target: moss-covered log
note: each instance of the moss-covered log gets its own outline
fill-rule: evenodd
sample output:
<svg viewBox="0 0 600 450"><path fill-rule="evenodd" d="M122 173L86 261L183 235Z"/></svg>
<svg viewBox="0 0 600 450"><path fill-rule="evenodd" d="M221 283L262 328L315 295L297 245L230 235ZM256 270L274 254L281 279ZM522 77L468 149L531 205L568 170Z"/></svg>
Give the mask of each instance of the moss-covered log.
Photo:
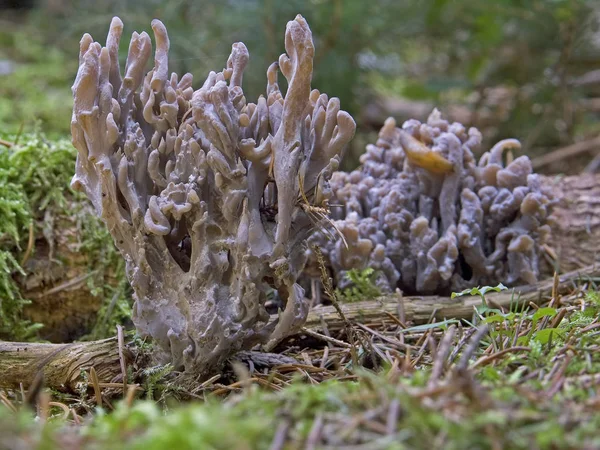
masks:
<svg viewBox="0 0 600 450"><path fill-rule="evenodd" d="M76 340L91 332L98 319L98 315L105 301L104 294L111 291L103 286L108 285L116 288L119 283L115 268L112 244L107 232L104 237L107 250L100 250L112 257L112 268L108 263L111 259L103 257L97 249L86 249L87 242L82 234L91 232L89 224L80 224L85 213L92 217L92 207L80 202L71 206L72 215L67 215L68 211L56 217L47 218L53 222L46 224L45 233L34 237L32 256L24 263L25 277L17 277L22 297L32 302L23 309L24 317L34 323L44 324L38 333L40 338L58 343Z"/></svg>
<svg viewBox="0 0 600 450"><path fill-rule="evenodd" d="M69 342L98 329L96 325L98 312L114 298L117 312L126 299L123 293L126 288L122 259L112 244L106 226L94 215L92 206L82 196L69 188L75 162L76 152L69 139L49 140L39 133L16 136L1 135L5 144L0 146L0 339L26 339L32 336L36 328L32 323L39 323L45 326L36 332L38 337L56 342ZM94 335L99 338L107 335L104 329ZM113 324L108 323L105 329L114 330Z"/></svg>

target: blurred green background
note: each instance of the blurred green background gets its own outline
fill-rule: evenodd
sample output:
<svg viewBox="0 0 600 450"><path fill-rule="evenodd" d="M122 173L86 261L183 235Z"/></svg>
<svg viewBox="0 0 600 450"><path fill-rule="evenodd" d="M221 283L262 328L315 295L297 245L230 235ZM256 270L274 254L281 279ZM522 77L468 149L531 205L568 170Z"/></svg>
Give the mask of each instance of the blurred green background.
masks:
<svg viewBox="0 0 600 450"><path fill-rule="evenodd" d="M168 28L171 42L170 62L172 71L193 73L196 87L202 83L208 71L223 68L233 41L244 41L252 56L243 87L250 101L264 91L266 67L282 53L285 24L299 12L306 17L314 34L316 49L314 87L341 99L343 107L356 116L360 132L352 147L346 166L356 165L356 157L389 114L401 122L412 117L423 119L435 105L451 118L482 129L488 145L507 136L522 140L526 152L533 156L596 136L600 130L600 57L600 2L577 0L309 0L224 0L217 2L197 0L0 0L0 119L0 128L8 133L37 126L49 136L63 136L69 133L71 106L70 88L77 70L78 41L85 31L103 43L112 16L119 15L126 25L120 54L126 58L128 36L134 31L149 31L152 18L160 18Z"/></svg>

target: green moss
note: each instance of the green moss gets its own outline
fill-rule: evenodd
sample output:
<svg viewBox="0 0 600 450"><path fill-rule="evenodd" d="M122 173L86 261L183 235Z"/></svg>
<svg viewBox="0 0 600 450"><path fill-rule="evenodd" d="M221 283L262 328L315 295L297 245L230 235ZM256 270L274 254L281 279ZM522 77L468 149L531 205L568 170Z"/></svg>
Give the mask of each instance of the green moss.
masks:
<svg viewBox="0 0 600 450"><path fill-rule="evenodd" d="M597 430L600 425L597 403L598 398L591 379L599 370L596 329L588 327L570 307L561 306L570 309L558 329L569 329L574 339L567 350L560 338L542 343L533 332L525 343L530 351L507 354L489 364L471 363L468 370L458 369L456 363L463 357L459 354L447 360L448 366L443 378L431 379L433 362L426 356L414 371L401 371L391 363L377 374L359 367L342 374L353 376L352 380L331 379L317 384L308 383L307 377L292 379L278 392L267 392L254 385L225 399L199 389L194 397L205 396L207 401L181 405L175 396L161 397L161 401L135 400L132 406L117 404L114 411L95 410L78 428L60 419L63 410L53 411L55 418L45 425L33 421L30 413L11 414L0 405L0 444L13 449L25 438L30 447L54 449L78 442L79 447L105 449L145 449L178 448L235 449L306 448L310 435L316 442L315 448L424 449L436 448L453 449L536 448L543 449L600 448L600 439ZM536 310L506 313L503 321L486 321L491 332L474 347L473 362L491 357L488 349L506 338L512 342L516 334L529 327L538 331L553 326L548 319L556 317L561 310L542 306ZM153 396L151 390L161 390L171 366L158 366L145 370L147 395ZM582 311L596 309L600 297L595 293L589 293L581 306ZM493 337L492 331L501 326L509 327L512 334ZM564 374L558 374L553 368L567 363L569 367ZM485 313L488 317L501 317L500 313L490 310ZM279 440L286 441L277 446L272 445ZM173 379L165 384L177 384Z"/></svg>
<svg viewBox="0 0 600 450"><path fill-rule="evenodd" d="M74 169L76 151L67 139L47 140L43 134L37 132L19 137L17 145L0 147L0 273L0 337L16 339L27 339L33 337L38 326L23 320L21 316L22 308L29 302L21 294L14 276L19 273L25 274L19 263L26 252L31 226L35 235L49 236L62 230L43 229L52 226L52 221L44 221L50 217L76 217L79 249L87 254L90 273L88 284L93 295L102 296L106 300L97 325L90 335L97 339L114 330L114 323L123 319L129 314L128 295L128 286L125 278L123 261L112 243L111 237L100 220L88 212L87 201L83 195L72 190L69 185ZM13 135L0 135L4 141L14 142L18 138Z"/></svg>
<svg viewBox="0 0 600 450"><path fill-rule="evenodd" d="M367 268L362 270L354 269L349 270L346 274L346 278L350 283L349 287L342 289L336 289L336 293L342 302L356 302L375 298L381 295L381 290L377 287L376 282L378 277L383 275L371 268Z"/></svg>
<svg viewBox="0 0 600 450"><path fill-rule="evenodd" d="M322 425L316 436L319 443L323 438L331 448L418 449L442 448L449 449L478 448L482 449L501 448L526 449L596 448L600 441L597 430L600 425L600 415L587 413L584 420L579 403L560 397L552 399L540 396L535 400L524 397L514 387L498 384L481 392L473 398L461 395L450 395L449 402L438 404L415 395L415 385L410 378L391 381L387 376L361 373L357 382L330 381L316 385L293 383L277 394L253 389L222 402L214 399L201 403L175 406L167 412L151 401L136 401L131 408L122 403L112 412L97 411L94 417L79 428L70 427L58 419L44 425L23 419L28 414L15 415L0 407L0 430L3 425L7 430L5 444L14 446L27 435L29 445L43 444L43 449L63 448L66 443L78 442L86 448L118 449L268 449L284 429L285 449L304 448L316 422L321 421ZM389 411L394 403L399 413L391 416Z"/></svg>

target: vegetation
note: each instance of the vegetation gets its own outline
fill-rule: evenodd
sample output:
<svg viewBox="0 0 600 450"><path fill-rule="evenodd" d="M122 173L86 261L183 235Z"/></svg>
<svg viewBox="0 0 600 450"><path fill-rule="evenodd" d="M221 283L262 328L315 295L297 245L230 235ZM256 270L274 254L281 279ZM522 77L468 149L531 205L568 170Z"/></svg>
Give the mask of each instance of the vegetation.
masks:
<svg viewBox="0 0 600 450"><path fill-rule="evenodd" d="M32 338L42 324L34 324L22 318L22 308L30 302L23 295L17 276L27 276L26 262L35 256L36 242L43 241L51 248L55 245L54 236L64 230L56 229L61 223L61 218L74 218L77 234L73 244L77 251L87 254L88 270L93 274L87 280L91 294L106 299L98 324L92 332L93 337L101 337L114 332L114 322L123 320L130 312L126 293L127 285L124 276L124 264L102 222L89 213L89 208L82 195L71 190L69 186L75 160L75 150L67 139L49 140L40 132L22 135L0 135L4 145L0 145L0 260L0 336L20 340ZM53 257L52 251L48 257L55 264L65 263Z"/></svg>
<svg viewBox="0 0 600 450"><path fill-rule="evenodd" d="M152 400L135 400L132 387L126 399L113 406L106 400L120 396L105 390L105 407L94 409L94 397L82 392L82 398L62 398L62 402L42 404L41 421L31 421L32 413L19 405L19 400L0 395L5 407L0 407L0 445L11 449L20 446L46 448L212 448L216 449L317 448L367 444L374 449L433 448L459 449L468 448L532 448L545 449L594 448L600 445L597 429L600 424L594 378L600 367L597 336L600 293L578 289L567 297L555 297L547 307L476 312L472 325L443 323L403 330L397 325L366 333L357 327L354 331L362 334L358 360L354 361L349 347L313 345L300 351L290 347L285 352L304 359L304 363L281 365L265 371L241 369L225 373L191 389L179 387L168 366L146 373L158 403ZM191 397L205 399L202 404L179 405L176 399ZM92 417L79 416L86 409Z"/></svg>
<svg viewBox="0 0 600 450"><path fill-rule="evenodd" d="M381 290L377 287L376 282L378 275L374 269L370 268L367 268L363 270L352 269L347 272L346 277L351 284L350 286L343 289L336 289L336 294L342 301L351 302L373 299L381 295Z"/></svg>

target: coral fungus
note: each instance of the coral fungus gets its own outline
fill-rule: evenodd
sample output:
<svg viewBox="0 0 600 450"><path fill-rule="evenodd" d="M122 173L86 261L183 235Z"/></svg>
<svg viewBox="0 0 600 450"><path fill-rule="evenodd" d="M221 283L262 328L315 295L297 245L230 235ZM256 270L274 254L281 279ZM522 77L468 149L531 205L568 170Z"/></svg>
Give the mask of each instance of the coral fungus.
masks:
<svg viewBox="0 0 600 450"><path fill-rule="evenodd" d="M332 213L337 227L346 240L327 240L324 235L316 235L311 239L320 246L339 286L347 283L345 275L348 270L370 267L377 271L376 283L381 290L389 292L397 288L409 293L443 294L470 286L501 282L512 284L536 282L539 272L538 262L541 246L548 240L550 232L549 217L552 201L548 193L543 190L527 156L521 156L513 160L511 149L520 149L519 141L511 139L501 141L476 161L474 154L481 144L481 135L478 130L444 120L435 109L425 123L409 119L400 129L392 118L388 119L381 130L376 144L367 146L366 153L361 156L362 167L350 173L337 172L332 175L331 186L334 193Z"/></svg>
<svg viewBox="0 0 600 450"><path fill-rule="evenodd" d="M341 150L354 134L355 124L350 115L340 109L339 100L311 89L314 50L311 31L301 15L286 25L285 52L267 71L267 95L259 98L257 104L247 102L242 89L243 73L250 56L243 43L234 44L225 69L210 73L199 90L192 87L192 75L168 74L169 40L165 26L156 19L152 23L156 44L153 69L145 75L144 69L152 51L149 34L133 32L123 78L119 69L118 48L124 24L116 17L112 21L105 48L85 34L81 41L79 70L73 87L74 101L72 136L78 155L72 186L85 192L108 227L127 264L127 274L135 293L133 321L140 334L152 337L177 369L206 376L234 352L260 343L269 348L301 327L309 310L301 288L296 282L306 260L304 244L316 219L321 219L331 193L327 182L338 166ZM275 289L285 306L276 319L271 319L265 308L268 291ZM279 69L288 81L287 93L281 92L276 81Z"/></svg>

